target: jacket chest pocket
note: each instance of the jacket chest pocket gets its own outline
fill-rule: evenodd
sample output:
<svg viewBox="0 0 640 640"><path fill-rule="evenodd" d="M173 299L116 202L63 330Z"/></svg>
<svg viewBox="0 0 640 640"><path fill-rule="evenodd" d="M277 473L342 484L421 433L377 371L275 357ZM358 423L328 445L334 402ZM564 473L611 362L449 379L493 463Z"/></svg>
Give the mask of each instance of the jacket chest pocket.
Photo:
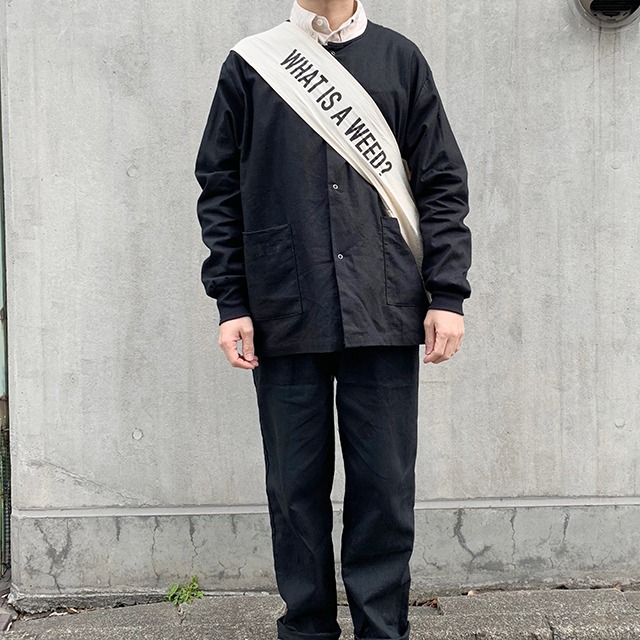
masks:
<svg viewBox="0 0 640 640"><path fill-rule="evenodd" d="M386 298L387 304L402 306L419 306L428 304L427 294L422 277L414 257L401 232L398 220L394 217L385 215L380 217L382 232Z"/></svg>
<svg viewBox="0 0 640 640"><path fill-rule="evenodd" d="M253 318L257 320L263 320L290 316L302 313L302 302L291 227L289 223L255 231L243 232L245 271L250 310Z"/></svg>

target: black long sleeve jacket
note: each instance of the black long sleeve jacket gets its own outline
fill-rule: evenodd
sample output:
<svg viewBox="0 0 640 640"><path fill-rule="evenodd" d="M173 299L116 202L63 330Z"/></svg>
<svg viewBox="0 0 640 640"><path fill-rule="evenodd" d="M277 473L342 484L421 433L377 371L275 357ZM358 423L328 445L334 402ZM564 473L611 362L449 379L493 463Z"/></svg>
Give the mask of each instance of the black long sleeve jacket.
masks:
<svg viewBox="0 0 640 640"><path fill-rule="evenodd" d="M207 294L217 301L220 322L247 315L253 320L257 356L332 351L352 346L424 344L424 318L428 308L447 310L462 314L463 301L472 293L466 276L471 263L471 232L464 222L468 209L467 169L447 118L429 66L417 46L399 33L369 21L365 33L348 41L324 45L366 89L378 105L394 133L410 172L410 184L419 211L424 257L421 270L401 234L396 218L389 217L376 190L317 134L313 131L237 53L231 51L223 64L196 161L195 176L202 190L196 206L204 243L211 252L202 265L201 277Z"/></svg>

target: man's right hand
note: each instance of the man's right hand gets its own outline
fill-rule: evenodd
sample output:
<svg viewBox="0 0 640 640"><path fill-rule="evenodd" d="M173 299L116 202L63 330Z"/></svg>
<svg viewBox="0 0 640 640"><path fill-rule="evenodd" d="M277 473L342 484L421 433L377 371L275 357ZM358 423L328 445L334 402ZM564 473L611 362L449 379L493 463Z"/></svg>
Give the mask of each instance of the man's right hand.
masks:
<svg viewBox="0 0 640 640"><path fill-rule="evenodd" d="M244 316L223 322L220 326L218 343L228 360L232 366L244 369L255 369L258 365L258 359L254 352L254 344L253 342L254 332L252 320L250 316ZM242 343L242 353L238 353L237 344L241 339Z"/></svg>

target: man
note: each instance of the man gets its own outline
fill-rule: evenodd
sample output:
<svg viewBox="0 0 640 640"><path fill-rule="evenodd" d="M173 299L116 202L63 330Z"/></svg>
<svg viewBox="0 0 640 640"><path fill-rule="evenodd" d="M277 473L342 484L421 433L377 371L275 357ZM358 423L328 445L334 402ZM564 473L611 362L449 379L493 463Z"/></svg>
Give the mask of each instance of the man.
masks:
<svg viewBox="0 0 640 640"><path fill-rule="evenodd" d="M252 371L259 411L276 578L287 612L276 620L281 640L337 639L342 632L336 620L336 591L330 495L334 471L334 391L345 471L341 570L357 639L408 639L409 561L413 548L420 344L425 344L423 363L443 363L459 350L464 333L462 305L471 292L466 276L471 263L471 234L463 220L469 211L466 167L444 111L429 65L416 46L402 35L366 19L364 4L351 0L295 0L289 20L327 50L370 94L392 131L407 168L411 193L418 211L423 260L418 266L395 217L389 216L378 191L353 165L309 125L242 56L232 49L223 65L196 162L196 177L203 190L197 205L203 239L210 252L201 269L206 294L216 299L220 318L218 342L232 366Z"/></svg>

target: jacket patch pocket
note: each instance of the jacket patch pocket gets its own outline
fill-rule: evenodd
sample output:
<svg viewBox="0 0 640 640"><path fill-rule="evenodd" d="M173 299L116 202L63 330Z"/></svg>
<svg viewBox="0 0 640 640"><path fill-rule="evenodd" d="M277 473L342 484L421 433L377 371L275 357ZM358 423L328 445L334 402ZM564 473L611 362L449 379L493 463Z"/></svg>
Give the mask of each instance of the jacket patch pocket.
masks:
<svg viewBox="0 0 640 640"><path fill-rule="evenodd" d="M386 299L387 304L405 306L419 306L428 304L426 291L420 271L413 255L401 232L398 220L394 217L386 215L380 217L382 228L383 252L384 259Z"/></svg>
<svg viewBox="0 0 640 640"><path fill-rule="evenodd" d="M253 318L259 320L291 316L302 313L302 303L291 227L289 223L255 231L243 232L245 270L250 311Z"/></svg>

